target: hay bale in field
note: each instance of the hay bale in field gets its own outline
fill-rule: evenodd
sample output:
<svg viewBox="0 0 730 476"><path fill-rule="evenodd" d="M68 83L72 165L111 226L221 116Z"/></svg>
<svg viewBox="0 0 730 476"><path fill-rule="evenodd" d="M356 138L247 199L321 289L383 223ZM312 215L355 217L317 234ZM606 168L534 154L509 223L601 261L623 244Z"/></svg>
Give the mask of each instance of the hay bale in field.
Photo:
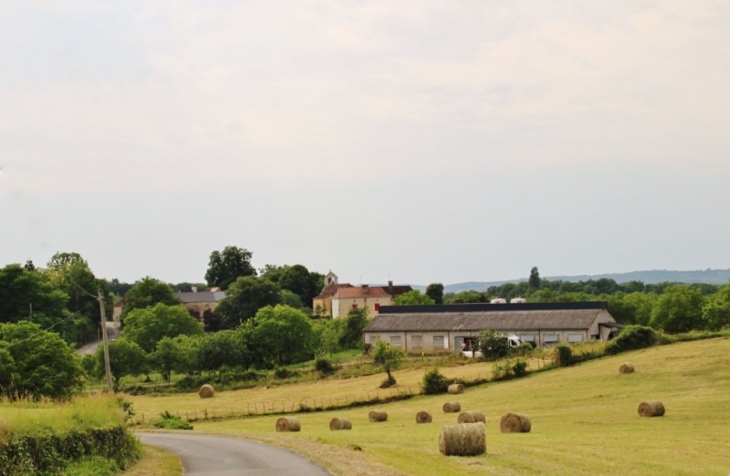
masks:
<svg viewBox="0 0 730 476"><path fill-rule="evenodd" d="M299 421L296 417L280 417L276 422L276 432L298 432L302 429Z"/></svg>
<svg viewBox="0 0 730 476"><path fill-rule="evenodd" d="M635 369L633 364L632 364L628 362L623 362L619 368L619 373L622 374L626 374L633 373Z"/></svg>
<svg viewBox="0 0 730 476"><path fill-rule="evenodd" d="M507 413L501 417L500 424L500 429L502 433L526 433L531 431L531 422L528 416L524 414Z"/></svg>
<svg viewBox="0 0 730 476"><path fill-rule="evenodd" d="M337 430L352 430L352 425L349 419L343 418L334 418L330 421L329 426L330 430L334 431Z"/></svg>
<svg viewBox="0 0 730 476"><path fill-rule="evenodd" d="M446 413L452 413L459 412L461 411L461 407L459 402L448 402L443 405L443 411Z"/></svg>
<svg viewBox="0 0 730 476"><path fill-rule="evenodd" d="M486 423L485 416L479 411L471 410L473 411L468 411L460 413L458 417L458 423L474 423L479 422Z"/></svg>
<svg viewBox="0 0 730 476"><path fill-rule="evenodd" d="M416 414L416 423L420 424L425 423L431 423L432 421L432 417L428 412L424 411L421 411Z"/></svg>
<svg viewBox="0 0 730 476"><path fill-rule="evenodd" d="M204 384L200 389L198 393L199 393L200 398L212 398L215 394L214 387L208 384Z"/></svg>
<svg viewBox="0 0 730 476"><path fill-rule="evenodd" d="M387 421L388 415L386 411L378 410L374 410L370 412L369 413L369 421L372 422L382 422Z"/></svg>
<svg viewBox="0 0 730 476"><path fill-rule="evenodd" d="M663 416L665 413L665 408L662 402L658 401L647 401L641 403L638 408L638 412L640 416L645 417L650 417Z"/></svg>
<svg viewBox="0 0 730 476"><path fill-rule="evenodd" d="M451 394L460 394L464 393L466 387L462 384L450 384L448 388L448 393Z"/></svg>
<svg viewBox="0 0 730 476"><path fill-rule="evenodd" d="M486 444L485 427L483 423L479 422L475 423L469 423L443 427L439 437L439 449L442 454L446 456L473 456L486 453Z"/></svg>

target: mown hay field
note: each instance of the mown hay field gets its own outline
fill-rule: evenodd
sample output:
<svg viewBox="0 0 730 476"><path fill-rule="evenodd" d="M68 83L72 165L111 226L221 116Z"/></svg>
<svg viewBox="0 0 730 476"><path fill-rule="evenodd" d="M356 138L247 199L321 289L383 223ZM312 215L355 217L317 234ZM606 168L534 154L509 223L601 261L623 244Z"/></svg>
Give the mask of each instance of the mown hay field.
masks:
<svg viewBox="0 0 730 476"><path fill-rule="evenodd" d="M389 412L388 422L368 423L368 414L375 406L336 411L300 414L301 433L282 435L275 432L276 416L267 416L195 423L195 431L250 438L291 449L318 462L336 474L361 475L461 475L470 474L531 475L544 474L697 475L730 474L730 339L713 339L651 348L589 362L573 367L542 372L519 380L495 383L469 389L458 397L463 410L479 410L486 415L487 454L473 457L445 457L439 453L438 440L442 426L456 424L457 414L442 412L442 404L455 399L453 395L423 396L376 407ZM530 433L499 433L500 416L510 412L528 414L533 424ZM646 400L661 400L667 409L664 417L641 418L637 406ZM328 424L333 417L348 418L352 423L351 431L330 431ZM433 424L415 424L415 414L423 409L433 414ZM629 358L637 370L632 374L619 374L618 367ZM332 388L322 384L322 395ZM366 388L375 382L362 382Z"/></svg>

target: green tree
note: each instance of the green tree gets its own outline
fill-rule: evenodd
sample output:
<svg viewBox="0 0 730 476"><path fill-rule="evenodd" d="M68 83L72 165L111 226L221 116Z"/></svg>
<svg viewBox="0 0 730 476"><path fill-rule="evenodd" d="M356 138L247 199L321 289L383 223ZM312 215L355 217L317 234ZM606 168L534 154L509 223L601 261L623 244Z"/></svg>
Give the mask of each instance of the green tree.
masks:
<svg viewBox="0 0 730 476"><path fill-rule="evenodd" d="M282 289L279 294L280 299L279 300L280 303L298 309L302 309L306 308L306 307L299 296L291 291L287 289Z"/></svg>
<svg viewBox="0 0 730 476"><path fill-rule="evenodd" d="M305 266L297 264L292 266L287 267L280 277L279 284L282 288L290 291L298 295L303 303L308 307L312 308L312 298L318 295L322 288L319 281L317 273L310 273Z"/></svg>
<svg viewBox="0 0 730 476"><path fill-rule="evenodd" d="M135 309L126 316L124 333L125 339L138 344L145 352L150 353L154 351L158 342L165 337L175 337L179 335L198 335L204 333L202 324L194 318L181 306L169 306L161 303L149 308Z"/></svg>
<svg viewBox="0 0 730 476"><path fill-rule="evenodd" d="M476 341L476 348L481 351L484 358L489 361L493 361L507 356L509 351L509 345L505 336L492 330L483 330L479 335Z"/></svg>
<svg viewBox="0 0 730 476"><path fill-rule="evenodd" d="M433 283L428 285L425 292L428 297L433 300L435 304L439 305L444 303L444 298L443 294L444 290L444 287L442 283Z"/></svg>
<svg viewBox="0 0 730 476"><path fill-rule="evenodd" d="M208 269L205 276L208 286L213 287L219 287L225 290L240 277L249 276L256 276L256 270L251 264L252 253L246 249L233 246L226 246L222 252L217 251L213 251L210 256Z"/></svg>
<svg viewBox="0 0 730 476"><path fill-rule="evenodd" d="M730 285L725 285L718 293L711 296L708 300L702 310L702 318L706 327L712 330L717 330L730 327Z"/></svg>
<svg viewBox="0 0 730 476"><path fill-rule="evenodd" d="M279 283L283 274L289 266L287 265L281 265L266 264L263 268L259 269L259 276L264 277L275 283Z"/></svg>
<svg viewBox="0 0 730 476"><path fill-rule="evenodd" d="M231 329L236 327L255 316L258 310L267 306L272 306L280 303L280 287L265 278L259 278L251 276L239 277L230 287L226 293L226 297L220 301L214 312L219 320L222 329Z"/></svg>
<svg viewBox="0 0 730 476"><path fill-rule="evenodd" d="M541 280L538 269L537 267L533 267L530 272L530 275L528 281L529 288L532 290L538 290L541 286Z"/></svg>
<svg viewBox="0 0 730 476"><path fill-rule="evenodd" d="M186 349L185 345L186 341L182 341L180 338L189 336L176 336L175 338L165 337L158 342L155 351L151 354L150 359L155 369L159 371L165 380L169 382L173 371L177 371L181 373L188 373L187 365L190 363L190 356L186 354Z"/></svg>
<svg viewBox="0 0 730 476"><path fill-rule="evenodd" d="M463 291L456 294L449 300L449 303L487 303L490 301L489 297L486 293L470 290L466 290L468 291Z"/></svg>
<svg viewBox="0 0 730 476"><path fill-rule="evenodd" d="M340 346L345 349L355 349L362 348L362 332L369 322L367 308L360 308L350 309L348 312L339 342Z"/></svg>
<svg viewBox="0 0 730 476"><path fill-rule="evenodd" d="M109 343L110 368L115 388L118 388L121 378L127 375L132 375L134 376L143 374L147 371L148 357L146 353L135 343L123 338ZM99 346L95 355L94 368L94 375L98 378L103 378L105 373L104 362L103 347Z"/></svg>
<svg viewBox="0 0 730 476"><path fill-rule="evenodd" d="M241 366L245 367L249 365L247 347L248 337L247 332L241 329L234 330L225 330L203 336L199 342L198 354L200 370L211 371L217 370L224 366Z"/></svg>
<svg viewBox="0 0 730 476"><path fill-rule="evenodd" d="M675 285L666 288L653 307L650 323L651 327L664 330L670 333L686 332L695 329L701 329L704 323L702 317L703 297L699 289L681 285Z"/></svg>
<svg viewBox="0 0 730 476"><path fill-rule="evenodd" d="M315 351L318 355L322 355L334 353L345 348L350 348L350 346L342 346L341 341L343 335L345 331L346 319L320 319L313 324L313 330L315 337ZM353 344L352 349L358 346Z"/></svg>
<svg viewBox="0 0 730 476"><path fill-rule="evenodd" d="M398 369L400 366L405 354L403 350L397 347L391 346L382 340L378 340L373 355L374 362L380 364L387 375L386 380L381 384L381 388L386 388L395 385L396 381L391 372Z"/></svg>
<svg viewBox="0 0 730 476"><path fill-rule="evenodd" d="M126 326L126 316L134 310L152 307L158 304L163 304L169 306L174 306L181 303L180 299L173 293L172 289L168 284L148 276L136 282L134 286L130 289L124 297L125 303L124 305L122 319Z"/></svg>
<svg viewBox="0 0 730 476"><path fill-rule="evenodd" d="M423 294L418 290L413 290L395 297L393 301L395 305L432 305L436 303L432 298L425 294Z"/></svg>
<svg viewBox="0 0 730 476"><path fill-rule="evenodd" d="M12 264L0 269L0 323L5 322L12 323L27 320L39 323L44 327L50 326L66 315L64 311L68 300L68 295L62 291L54 288L52 281L50 277L36 270L31 271L18 264Z"/></svg>
<svg viewBox="0 0 730 476"><path fill-rule="evenodd" d="M259 310L253 320L254 336L257 346L261 349L266 349L263 358L271 364L281 366L310 359L314 349L314 336L310 319L306 314L299 310L283 305L278 305L274 307L268 306Z"/></svg>
<svg viewBox="0 0 730 476"><path fill-rule="evenodd" d="M11 400L29 398L35 400L46 398L57 400L68 400L83 389L83 378L84 372L74 350L55 333L42 330L39 325L27 321L14 324L0 324L0 342L5 342L0 348L5 351L1 353L0 360L11 366L11 385L0 389L4 398ZM7 370L0 370L0 375L4 374L7 380Z"/></svg>

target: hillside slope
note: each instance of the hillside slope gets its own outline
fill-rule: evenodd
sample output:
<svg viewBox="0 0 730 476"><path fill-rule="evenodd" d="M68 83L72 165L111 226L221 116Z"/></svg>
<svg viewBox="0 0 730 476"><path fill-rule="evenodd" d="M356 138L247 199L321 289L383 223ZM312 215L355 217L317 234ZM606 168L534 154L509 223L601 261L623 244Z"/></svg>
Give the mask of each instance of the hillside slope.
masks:
<svg viewBox="0 0 730 476"><path fill-rule="evenodd" d="M730 414L730 339L714 339L657 347L605 358L573 367L539 373L519 380L490 384L469 390L463 395L422 397L382 406L391 415L386 423L372 424L367 421L368 408L299 415L303 430L291 437L274 433L275 416L197 424L195 430L255 438L291 448L325 464L336 474L432 474L437 475L492 474L530 475L545 474L582 474L693 475L730 473L730 449L728 443ZM441 413L443 402L459 400L463 409L479 409L487 416L487 436L488 454L469 458L444 458L438 451L438 435L442 426L455 423L457 415ZM534 423L530 434L499 434L499 417L506 412L526 412ZM639 402L653 399L663 400L668 413L662 418L640 418L637 413ZM329 432L327 424L334 415L348 417L353 423L353 431ZM415 425L414 416L420 409L432 412L433 424ZM638 370L632 375L619 375L617 370L622 361L632 361Z"/></svg>

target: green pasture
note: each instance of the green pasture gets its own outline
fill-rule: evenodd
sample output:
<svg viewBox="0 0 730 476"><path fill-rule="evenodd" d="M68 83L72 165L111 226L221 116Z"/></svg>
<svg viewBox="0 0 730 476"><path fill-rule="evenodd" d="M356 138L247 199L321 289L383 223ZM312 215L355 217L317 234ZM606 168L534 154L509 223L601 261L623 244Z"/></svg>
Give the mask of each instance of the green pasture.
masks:
<svg viewBox="0 0 730 476"><path fill-rule="evenodd" d="M469 389L462 395L422 396L377 407L390 413L385 423L368 423L367 414L374 406L340 411L298 414L303 430L299 433L278 434L274 432L276 415L195 423L195 431L251 438L289 448L313 459L337 474L360 475L411 474L456 475L475 474L526 475L539 474L614 475L727 475L730 470L730 339L721 338L655 347L591 361L577 366L533 374L523 379L489 384ZM442 426L456 423L457 414L442 414L443 402L458 400L464 410L480 410L487 416L487 454L477 457L444 457L438 451L438 436ZM499 417L506 412L527 413L532 421L532 432L527 434L503 434L499 432ZM636 411L640 402L655 399L662 401L668 411L663 418L641 418ZM351 431L331 432L327 426L334 416L350 418L354 426ZM433 414L433 423L416 425L415 414L423 409ZM161 412L168 398L145 399L143 406L150 412L157 403ZM634 374L620 375L617 368L626 360L637 366ZM372 390L375 380L363 377L361 391ZM335 388L320 384L321 399ZM224 391L211 400L227 397Z"/></svg>

